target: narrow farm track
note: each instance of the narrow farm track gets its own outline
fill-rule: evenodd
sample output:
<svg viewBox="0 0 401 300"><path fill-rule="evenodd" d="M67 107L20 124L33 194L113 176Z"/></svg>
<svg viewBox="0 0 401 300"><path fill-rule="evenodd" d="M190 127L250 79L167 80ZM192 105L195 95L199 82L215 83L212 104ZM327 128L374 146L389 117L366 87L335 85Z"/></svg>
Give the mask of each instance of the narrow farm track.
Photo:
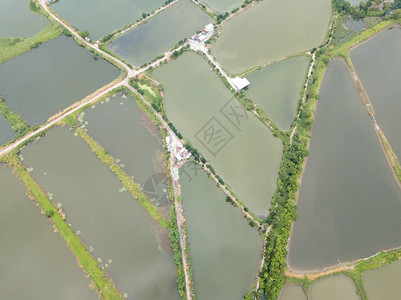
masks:
<svg viewBox="0 0 401 300"><path fill-rule="evenodd" d="M185 278L186 290L186 296L187 300L193 299L192 294L191 283L190 285L189 268L185 249L187 249L187 237L185 232L183 229L185 222L184 212L183 207L181 203L177 201L178 197L181 195L181 191L178 180L175 180L174 175L174 170L177 164L173 151L170 152L169 167L170 175L172 179L172 185L174 192L174 196L175 200L174 202L176 213L176 217L177 225L180 235L180 244L182 252L182 259ZM172 149L174 149L176 145L180 140L162 117L151 105L140 93L131 86L127 85L130 90L140 97L141 100L151 109L153 113L160 121L165 129L168 133L172 139Z"/></svg>
<svg viewBox="0 0 401 300"><path fill-rule="evenodd" d="M126 84L124 80L114 85L103 91L98 93L93 97L83 102L79 105L66 112L55 118L49 118L53 120L46 123L36 130L27 134L19 139L13 143L0 149L0 156L2 156L21 146L27 141L32 138L42 133L50 128L55 125L63 119L89 104L93 103L97 101L102 97L111 91L117 88Z"/></svg>
<svg viewBox="0 0 401 300"><path fill-rule="evenodd" d="M234 195L222 184L221 184L217 178L205 165L200 165L203 169L216 184L222 190L226 196L230 198L240 210L243 215L249 220L254 223L260 229L262 229L264 225L263 225L248 212L246 211L244 206L238 202Z"/></svg>
<svg viewBox="0 0 401 300"><path fill-rule="evenodd" d="M329 32L329 37L322 47L320 47L314 52L313 53L311 57L312 60L309 68L303 92L301 108L299 110L296 119L298 123L300 116L302 110L302 106L303 106L306 100L306 94L308 89L309 83L312 73L314 67L316 62L316 51L318 51L327 47L331 42L334 35L334 31L336 22L338 18L337 14L334 18L334 19L330 25L328 32ZM290 137L290 143L291 145L293 141L293 137L297 129L298 124L297 123L291 132ZM311 55L311 54L312 53L308 52L305 54Z"/></svg>

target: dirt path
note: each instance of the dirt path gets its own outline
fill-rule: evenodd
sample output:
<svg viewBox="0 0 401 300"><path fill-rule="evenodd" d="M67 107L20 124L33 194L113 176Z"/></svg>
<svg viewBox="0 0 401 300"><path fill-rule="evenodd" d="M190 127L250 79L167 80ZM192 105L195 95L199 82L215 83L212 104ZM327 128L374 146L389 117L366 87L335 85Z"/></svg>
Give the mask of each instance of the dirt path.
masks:
<svg viewBox="0 0 401 300"><path fill-rule="evenodd" d="M181 191L178 180L174 180L174 168L176 167L177 163L176 159L174 155L174 151L171 151L170 154L169 167L170 175L172 179L172 185L174 192L175 201L174 202L176 213L176 217L177 225L180 235L180 244L182 252L182 260L185 278L186 290L186 297L188 300L193 299L192 291L191 286L189 274L189 268L185 251L187 248L187 237L183 229L185 225L185 220L184 211L181 202L176 201L180 195L181 197ZM160 121L172 139L172 149L174 149L178 142L182 142L176 135L173 131L162 117L140 93L130 86L126 86L133 92L140 97L143 102L151 109L153 113Z"/></svg>
<svg viewBox="0 0 401 300"><path fill-rule="evenodd" d="M325 44L321 47L316 50L312 55L312 61L309 68L303 93L302 102L301 108L303 106L306 100L306 95L309 84L309 81L314 67L316 62L316 51L318 51L325 48L329 45L333 38L335 25L338 18L337 14L333 20L329 28L329 37ZM291 145L293 141L293 137L296 131L298 124L294 127L290 135L290 143ZM302 109L300 109L298 112L296 119L299 121L300 116L301 112ZM309 55L310 55L310 52L305 53Z"/></svg>
<svg viewBox="0 0 401 300"><path fill-rule="evenodd" d="M321 277L327 276L333 274L345 271L354 269L354 267L352 266L341 266L333 269L317 273L309 274L304 274L294 273L290 271L286 270L285 273L286 276L292 278L303 279L306 277L310 280L312 281Z"/></svg>
<svg viewBox="0 0 401 300"><path fill-rule="evenodd" d="M214 180L217 185L235 204L240 210L245 217L256 224L259 229L263 228L263 225L250 214L246 211L243 205L237 201L237 200L232 194L225 186L221 184L215 175L204 165L202 167L205 172Z"/></svg>
<svg viewBox="0 0 401 300"><path fill-rule="evenodd" d="M381 129L375 117L375 113L369 97L367 92L362 83L350 59L345 60L348 70L353 80L356 87L361 100L367 112L372 119L374 128L376 132L379 142L384 153L387 161L393 173L395 179L399 187L401 188L401 183L400 179L397 174L397 171L401 169L400 163L387 138ZM382 32L382 31L374 35L373 37ZM357 47L356 45L351 48ZM365 41L360 44L367 42ZM367 39L370 40L371 38Z"/></svg>
<svg viewBox="0 0 401 300"><path fill-rule="evenodd" d="M86 101L83 102L77 106L55 118L49 118L53 120L48 122L36 130L27 134L13 143L5 147L0 150L0 156L4 155L19 147L31 138L45 131L51 127L55 125L67 116L68 116L87 105L95 102L108 93L118 87L125 85L125 80L118 83L99 93L95 93L96 95Z"/></svg>

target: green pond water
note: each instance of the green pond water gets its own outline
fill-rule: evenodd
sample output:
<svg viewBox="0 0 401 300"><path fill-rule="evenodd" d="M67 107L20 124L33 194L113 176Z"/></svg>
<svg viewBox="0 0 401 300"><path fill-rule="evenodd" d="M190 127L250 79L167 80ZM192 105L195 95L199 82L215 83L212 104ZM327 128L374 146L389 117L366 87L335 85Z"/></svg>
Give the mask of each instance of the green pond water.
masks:
<svg viewBox="0 0 401 300"><path fill-rule="evenodd" d="M323 42L328 27L331 11L331 2L327 0L307 0L303 1L291 0L266 0L257 4L228 22L222 30L221 36L212 49L213 56L231 73L238 73L247 69L291 55L316 47Z"/></svg>
<svg viewBox="0 0 401 300"><path fill-rule="evenodd" d="M25 166L33 168L32 174L46 192L51 193L54 203L61 203L63 209L67 216L67 221L93 253L98 260L111 276L118 289L128 294L128 299L180 299L176 282L175 269L172 252L167 234L152 222L148 214L128 192L120 190L122 186L118 180L106 166L102 164L80 137L75 135L66 128L56 127L50 131L38 142L30 145L22 151Z"/></svg>
<svg viewBox="0 0 401 300"><path fill-rule="evenodd" d="M322 83L311 139L310 152L304 173L298 201L298 215L291 238L289 256L289 263L293 268L301 270L319 269L323 267L361 258L369 256L381 250L400 246L401 242L401 190L396 182L376 135L371 118L367 114L344 62L340 60L335 60L329 65Z"/></svg>
<svg viewBox="0 0 401 300"><path fill-rule="evenodd" d="M83 121L88 123L85 127L90 135L104 147L115 159L119 159L126 173L134 177L136 182L139 183L150 196L160 201L159 205L168 205L167 194L166 172L162 147L160 143L160 136L154 124L138 106L134 99L129 96L125 97L119 96L109 98L108 103L104 101L97 104L95 108L90 108L86 109ZM154 181L159 178L164 181ZM165 193L162 189L166 189Z"/></svg>
<svg viewBox="0 0 401 300"><path fill-rule="evenodd" d="M200 152L212 165L218 174L229 184L240 199L257 215L266 215L276 186L277 173L282 155L282 144L280 140L273 137L270 131L263 124L244 109L238 101L224 85L216 74L210 70L208 63L200 56L194 53L185 53L180 58L165 65L155 70L153 74L163 85L165 93L165 102L168 118L175 126Z"/></svg>
<svg viewBox="0 0 401 300"><path fill-rule="evenodd" d="M181 168L180 181L182 189L182 199L185 213L189 242L189 248L193 270L195 296L199 299L217 300L224 299L242 299L245 294L249 292L254 281L260 265L263 243L261 236L256 229L251 227L240 211L225 201L225 195L207 175L196 164L190 163Z"/></svg>
<svg viewBox="0 0 401 300"><path fill-rule="evenodd" d="M275 124L284 130L288 130L295 117L297 105L300 98L300 94L305 80L309 60L306 56L301 56L286 60L282 62L274 64L263 69L252 73L245 77L252 83L246 92L251 99L261 108L265 111Z"/></svg>
<svg viewBox="0 0 401 300"><path fill-rule="evenodd" d="M15 134L15 133L12 129L8 121L1 115L0 116L0 145L2 145L6 143L12 139Z"/></svg>
<svg viewBox="0 0 401 300"><path fill-rule="evenodd" d="M301 286L295 285L288 285L284 287L280 295L280 300L307 300L307 298Z"/></svg>
<svg viewBox="0 0 401 300"><path fill-rule="evenodd" d="M352 280L348 277L344 276L337 276L333 277L330 277L319 281L311 286L311 300L360 300L360 297L357 295L355 287Z"/></svg>
<svg viewBox="0 0 401 300"><path fill-rule="evenodd" d="M81 30L88 30L91 38L95 40L125 26L133 23L138 19L142 18L142 13L149 13L162 5L166 1L162 0L119 0L115 1L105 0L87 0L83 1L75 0L61 0L51 6L52 11L53 10L65 20L73 26Z"/></svg>
<svg viewBox="0 0 401 300"><path fill-rule="evenodd" d="M401 259L388 265L375 270L369 270L364 273L364 280L367 293L370 300L380 300L384 299L389 300L396 300L401 299Z"/></svg>
<svg viewBox="0 0 401 300"><path fill-rule="evenodd" d="M29 0L0 0L0 37L29 37L34 35L38 33L42 30L45 25L49 23L47 19L40 15L32 12L28 7L30 2Z"/></svg>
<svg viewBox="0 0 401 300"><path fill-rule="evenodd" d="M212 19L189 0L182 0L177 4L153 18L146 23L137 27L131 31L112 42L107 48L136 66L140 66L172 48L176 42L190 37L200 30L206 25L212 22Z"/></svg>
<svg viewBox="0 0 401 300"><path fill-rule="evenodd" d="M401 86L398 81L401 76L401 36L401 29L397 27L390 30L386 30L370 40L354 49L351 53L351 59L366 90L374 108L376 120L386 136L398 158L401 159L401 137L400 133L401 121Z"/></svg>
<svg viewBox="0 0 401 300"><path fill-rule="evenodd" d="M229 12L233 9L242 5L244 1L240 0L202 0L201 2L205 4L210 8L216 12L220 14L224 13L225 12Z"/></svg>
<svg viewBox="0 0 401 300"><path fill-rule="evenodd" d="M25 121L32 125L44 122L53 115L90 94L119 76L120 71L102 59L95 60L89 51L77 45L72 38L62 36L42 45L37 49L27 52L0 65L0 93L11 110L20 114Z"/></svg>
<svg viewBox="0 0 401 300"><path fill-rule="evenodd" d="M0 164L1 199L0 224L1 228L0 241L0 254L2 258L0 262L1 273L0 278L0 299L27 299L27 295L33 300L53 299L68 300L93 300L98 299L96 292L89 288L90 281L85 278L85 274L78 266L72 253L67 247L65 242L58 233L54 233L53 226L41 212L40 208L36 207L36 203L27 197L25 186L13 175L9 169Z"/></svg>

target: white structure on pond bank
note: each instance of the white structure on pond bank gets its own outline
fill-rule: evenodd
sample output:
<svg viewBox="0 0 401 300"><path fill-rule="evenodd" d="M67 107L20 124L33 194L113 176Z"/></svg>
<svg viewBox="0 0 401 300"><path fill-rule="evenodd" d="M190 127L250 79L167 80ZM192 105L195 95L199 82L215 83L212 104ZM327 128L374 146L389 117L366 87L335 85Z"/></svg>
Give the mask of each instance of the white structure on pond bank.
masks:
<svg viewBox="0 0 401 300"><path fill-rule="evenodd" d="M210 23L211 24L206 25L199 34L196 34L191 37L192 40L197 42L202 43L206 42L214 33L214 25Z"/></svg>
<svg viewBox="0 0 401 300"><path fill-rule="evenodd" d="M250 83L246 78L234 77L236 78L231 79L231 84L234 88L235 90L239 91L247 87Z"/></svg>
<svg viewBox="0 0 401 300"><path fill-rule="evenodd" d="M174 149L174 154L175 156L178 161L183 161L181 160L188 159L191 155L191 153L185 148L183 146L181 142L178 142Z"/></svg>
<svg viewBox="0 0 401 300"><path fill-rule="evenodd" d="M169 152L173 151L174 155L178 161L181 161L190 157L191 157L191 153L184 147L180 141L177 141L175 144L173 140L173 139L170 135L166 137L166 141L167 147L168 152Z"/></svg>

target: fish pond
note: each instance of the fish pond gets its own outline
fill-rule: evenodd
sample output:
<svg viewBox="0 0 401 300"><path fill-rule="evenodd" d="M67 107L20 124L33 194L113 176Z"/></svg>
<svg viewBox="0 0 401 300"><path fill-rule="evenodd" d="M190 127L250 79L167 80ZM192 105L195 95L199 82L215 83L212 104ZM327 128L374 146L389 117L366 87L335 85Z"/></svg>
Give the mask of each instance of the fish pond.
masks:
<svg viewBox="0 0 401 300"><path fill-rule="evenodd" d="M14 58L0 65L0 93L11 110L21 115L23 119L31 125L46 122L48 118L67 107L84 98L99 88L112 81L120 75L120 71L109 63L102 59L95 60L89 51L77 45L72 38L63 36L42 45L37 49L32 50Z"/></svg>
<svg viewBox="0 0 401 300"><path fill-rule="evenodd" d="M364 273L364 280L367 293L370 300L379 300L383 299L394 300L401 299L401 259L390 264L375 270L369 270Z"/></svg>
<svg viewBox="0 0 401 300"><path fill-rule="evenodd" d="M183 0L149 20L148 22L137 27L126 34L118 38L109 45L108 49L130 62L136 66L140 66L162 54L174 47L175 43L190 37L203 28L207 24L212 22L212 19L189 0Z"/></svg>
<svg viewBox="0 0 401 300"><path fill-rule="evenodd" d="M397 183L376 135L372 120L366 112L349 72L344 62L340 60L334 60L329 66L322 82L312 134L309 156L303 176L298 202L298 218L295 222L290 242L289 263L292 268L299 270L318 270L328 266L369 256L381 250L401 246L401 189Z"/></svg>
<svg viewBox="0 0 401 300"><path fill-rule="evenodd" d="M246 205L257 215L266 215L275 189L278 169L282 155L282 143L278 138L274 138L270 130L245 109L224 85L216 74L210 70L208 63L200 56L192 52L185 53L177 59L155 70L153 74L164 86L165 104L168 118L174 125L200 152L214 168L219 176L231 186L233 190Z"/></svg>
<svg viewBox="0 0 401 300"><path fill-rule="evenodd" d="M331 0L307 0L303 1L291 0L263 0L231 20L223 27L221 35L212 49L213 56L231 73L239 73L250 68L270 62L311 49L320 45L323 41L327 30L331 12Z"/></svg>
<svg viewBox="0 0 401 300"><path fill-rule="evenodd" d="M166 1L162 0L119 0L115 1L105 0L87 0L83 1L75 0L60 0L51 6L52 11L53 10L71 25L80 30L85 30L89 32L92 39L96 40L116 30L133 23L138 19L142 18L142 13L150 13L155 9L161 6Z"/></svg>
<svg viewBox="0 0 401 300"><path fill-rule="evenodd" d="M169 204L167 197L168 186L166 182L167 177L163 151L160 141L161 137L156 127L151 119L138 106L133 97L122 95L115 95L112 97L107 98L91 108L86 109L83 116L78 118L91 136L116 159L118 159L121 166L127 174L134 177L135 181L143 187L145 192L152 198L159 201L156 204L164 206Z"/></svg>
<svg viewBox="0 0 401 300"><path fill-rule="evenodd" d="M315 283L311 286L311 300L360 300L360 298L357 294L355 287L352 280L348 277L341 275L327 278L319 281Z"/></svg>
<svg viewBox="0 0 401 300"><path fill-rule="evenodd" d="M207 175L203 170L192 162L181 168L180 175L180 181L182 189L182 198L185 214L189 243L189 249L193 271L195 296L200 299L218 300L223 299L242 299L245 294L249 292L254 281L259 268L262 254L263 241L258 231L250 226L239 210L225 201L225 195Z"/></svg>
<svg viewBox="0 0 401 300"><path fill-rule="evenodd" d="M29 37L34 35L40 32L43 28L43 27L49 23L49 21L41 15L33 12L30 8L30 6L34 7L34 5L29 3L31 1L23 0L16 0L12 1L8 0L0 0L0 37Z"/></svg>
<svg viewBox="0 0 401 300"><path fill-rule="evenodd" d="M280 295L280 300L307 300L307 298L301 286L295 285L288 285L284 287Z"/></svg>
<svg viewBox="0 0 401 300"><path fill-rule="evenodd" d="M12 129L8 121L0 114L0 146L8 142L15 136L15 132Z"/></svg>
<svg viewBox="0 0 401 300"><path fill-rule="evenodd" d="M127 294L128 299L180 299L176 282L175 267L173 260L173 256L168 237L168 232L158 227L156 223L150 219L149 215L131 195L123 189L121 184L111 172L91 151L84 141L66 128L56 127L46 133L45 137L23 149L22 154L24 164L58 207L62 207L67 216L66 222L70 224L75 232L85 243L101 265L111 276L118 289Z"/></svg>
<svg viewBox="0 0 401 300"><path fill-rule="evenodd" d="M254 72L246 76L251 83L246 92L251 99L262 108L277 126L285 130L289 129L291 124L295 117L297 106L305 79L309 59L304 56L300 56L283 61Z"/></svg>
<svg viewBox="0 0 401 300"><path fill-rule="evenodd" d="M0 224L1 231L0 238L0 254L2 258L0 262L0 267L3 271L0 276L0 299L26 299L28 294L31 300L55 299L66 300L93 300L98 299L96 292L89 288L90 281L85 278L85 274L78 266L74 256L58 233L54 233L53 226L41 212L40 208L36 206L36 202L29 199L26 195L25 186L4 165L0 164L1 197Z"/></svg>
<svg viewBox="0 0 401 300"><path fill-rule="evenodd" d="M202 0L201 2L208 6L210 8L214 11L220 14L222 14L226 12L229 12L235 8L239 7L243 4L244 0Z"/></svg>
<svg viewBox="0 0 401 300"><path fill-rule="evenodd" d="M401 38L401 28L397 27L390 30L385 30L365 43L355 48L351 53L351 59L372 103L375 113L376 120L386 136L398 158L401 159L401 137L400 133L401 121L401 86L398 81L401 76Z"/></svg>

